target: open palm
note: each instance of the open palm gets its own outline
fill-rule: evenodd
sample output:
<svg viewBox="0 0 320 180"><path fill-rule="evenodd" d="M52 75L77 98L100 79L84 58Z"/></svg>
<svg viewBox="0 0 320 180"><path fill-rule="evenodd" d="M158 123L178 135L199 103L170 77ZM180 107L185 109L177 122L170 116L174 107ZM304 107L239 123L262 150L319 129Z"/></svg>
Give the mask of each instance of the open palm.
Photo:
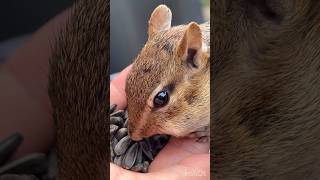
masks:
<svg viewBox="0 0 320 180"><path fill-rule="evenodd" d="M110 179L113 180L123 179L130 180L137 179L141 180L146 179L164 179L169 180L173 179L194 180L198 180L210 179L210 168L209 143L198 143L195 139L187 138L176 138L172 137L169 142L159 153L154 160L150 165L148 173L139 173L123 169L112 163L110 163ZM129 66L120 73L115 80L112 81L110 87L110 104L117 104L120 109L123 109L126 105L125 91L124 90L125 84L125 80L127 75L130 70L131 66Z"/></svg>

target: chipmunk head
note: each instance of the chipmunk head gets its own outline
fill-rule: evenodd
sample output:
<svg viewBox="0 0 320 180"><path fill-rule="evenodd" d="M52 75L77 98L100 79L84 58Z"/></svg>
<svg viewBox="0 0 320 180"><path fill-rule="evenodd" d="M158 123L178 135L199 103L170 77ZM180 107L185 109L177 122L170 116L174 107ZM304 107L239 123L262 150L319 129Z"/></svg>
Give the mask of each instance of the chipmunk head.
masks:
<svg viewBox="0 0 320 180"><path fill-rule="evenodd" d="M171 27L171 21L172 15L170 9L164 5L159 5L153 12L149 20L148 35L148 40L135 61L131 71L128 76L126 84L126 91L128 103L129 129L132 140L138 140L156 134L167 134L175 136L184 136L192 132L209 124L209 103L210 97L209 90L210 74L209 57L202 42L202 34L199 25L193 22L186 25Z"/></svg>

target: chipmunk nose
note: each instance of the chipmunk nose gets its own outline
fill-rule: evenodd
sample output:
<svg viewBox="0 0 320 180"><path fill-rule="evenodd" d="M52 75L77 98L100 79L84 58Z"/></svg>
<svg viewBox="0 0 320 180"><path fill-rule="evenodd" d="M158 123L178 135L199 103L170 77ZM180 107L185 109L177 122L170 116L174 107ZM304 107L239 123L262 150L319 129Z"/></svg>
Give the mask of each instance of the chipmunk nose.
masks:
<svg viewBox="0 0 320 180"><path fill-rule="evenodd" d="M139 141L143 139L141 136L134 135L130 135L131 139L134 141Z"/></svg>
<svg viewBox="0 0 320 180"><path fill-rule="evenodd" d="M132 125L128 125L128 133L131 139L135 141L139 141L143 139L140 133L136 130L135 129Z"/></svg>

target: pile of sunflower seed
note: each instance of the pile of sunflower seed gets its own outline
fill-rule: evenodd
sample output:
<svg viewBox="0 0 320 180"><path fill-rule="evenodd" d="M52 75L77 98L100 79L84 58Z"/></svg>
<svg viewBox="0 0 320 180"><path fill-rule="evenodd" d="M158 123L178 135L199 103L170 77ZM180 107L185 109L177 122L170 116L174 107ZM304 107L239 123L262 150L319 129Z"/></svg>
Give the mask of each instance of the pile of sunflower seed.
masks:
<svg viewBox="0 0 320 180"><path fill-rule="evenodd" d="M138 141L133 141L128 134L128 128L127 130L128 122L128 114L127 110L120 110L116 111L116 105L112 105L110 108L110 143L111 161L119 166L123 167L123 168L138 172L147 172L149 165L153 160L158 153L167 143L170 137L166 135L156 135L149 138Z"/></svg>
<svg viewBox="0 0 320 180"><path fill-rule="evenodd" d="M57 177L57 169L56 158L54 153L50 153L49 156L45 154L41 153L34 153L26 155L18 159L14 160L10 160L10 159L22 142L23 138L21 134L16 133L4 139L0 140L0 180L55 180Z"/></svg>

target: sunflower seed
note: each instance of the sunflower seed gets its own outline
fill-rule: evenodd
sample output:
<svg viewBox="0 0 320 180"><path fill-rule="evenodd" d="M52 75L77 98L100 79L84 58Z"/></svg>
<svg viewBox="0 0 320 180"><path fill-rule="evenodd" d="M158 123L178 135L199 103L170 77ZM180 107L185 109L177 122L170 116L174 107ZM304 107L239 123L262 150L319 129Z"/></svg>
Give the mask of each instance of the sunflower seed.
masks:
<svg viewBox="0 0 320 180"><path fill-rule="evenodd" d="M159 139L152 139L150 140L151 148L153 151L153 152L157 152L158 150L162 148L162 144L157 140Z"/></svg>
<svg viewBox="0 0 320 180"><path fill-rule="evenodd" d="M124 111L123 110L119 110L119 111L114 112L109 116L114 117L119 117L124 118Z"/></svg>
<svg viewBox="0 0 320 180"><path fill-rule="evenodd" d="M143 172L146 173L148 171L149 163L148 161L144 161L144 162L139 164L135 164L131 169L131 170L139 172Z"/></svg>
<svg viewBox="0 0 320 180"><path fill-rule="evenodd" d="M118 128L118 126L113 124L110 124L110 134L114 134Z"/></svg>
<svg viewBox="0 0 320 180"><path fill-rule="evenodd" d="M153 160L153 156L151 152L152 152L149 142L148 144L147 141L141 141L139 142L141 149L147 157L151 160Z"/></svg>
<svg viewBox="0 0 320 180"><path fill-rule="evenodd" d="M162 136L160 136L160 141L162 145L164 145L168 143L169 137L170 136L164 135Z"/></svg>
<svg viewBox="0 0 320 180"><path fill-rule="evenodd" d="M114 149L115 154L120 155L124 154L128 148L131 142L131 140L129 136L126 136L120 140L117 144Z"/></svg>
<svg viewBox="0 0 320 180"><path fill-rule="evenodd" d="M5 175L0 175L0 180L39 180L36 176L32 175L23 175L7 174L3 174Z"/></svg>
<svg viewBox="0 0 320 180"><path fill-rule="evenodd" d="M113 162L115 156L112 146L110 146L110 160Z"/></svg>
<svg viewBox="0 0 320 180"><path fill-rule="evenodd" d="M128 111L126 111L125 110L123 119L128 119Z"/></svg>
<svg viewBox="0 0 320 180"><path fill-rule="evenodd" d="M113 113L115 110L117 106L118 105L114 104L110 106L110 110L109 114Z"/></svg>
<svg viewBox="0 0 320 180"><path fill-rule="evenodd" d="M115 135L115 138L119 140L123 138L124 136L128 135L128 131L127 128L123 128L119 129Z"/></svg>
<svg viewBox="0 0 320 180"><path fill-rule="evenodd" d="M164 135L156 135L150 138L152 139L152 140L160 142L162 144L166 144L166 143L168 139L168 137Z"/></svg>
<svg viewBox="0 0 320 180"><path fill-rule="evenodd" d="M148 170L148 168L150 164L148 161L145 161L143 164L143 168L142 172L147 172Z"/></svg>
<svg viewBox="0 0 320 180"><path fill-rule="evenodd" d="M148 161L144 161L144 163L135 164L131 169L131 170L139 172L145 172L143 173L147 172L149 165Z"/></svg>
<svg viewBox="0 0 320 180"><path fill-rule="evenodd" d="M30 174L39 175L45 172L48 168L48 162L47 158L45 154L38 154L34 153L36 154L31 154L14 161L8 163L0 168L0 174Z"/></svg>
<svg viewBox="0 0 320 180"><path fill-rule="evenodd" d="M122 164L122 162L123 156L117 156L113 159L115 160L113 161L116 165L121 166Z"/></svg>
<svg viewBox="0 0 320 180"><path fill-rule="evenodd" d="M141 164L143 161L144 157L143 156L143 152L141 146L137 143L136 143L138 147L138 154L137 155L135 164Z"/></svg>
<svg viewBox="0 0 320 180"><path fill-rule="evenodd" d="M123 127L127 128L128 126L128 119L126 119L123 125Z"/></svg>
<svg viewBox="0 0 320 180"><path fill-rule="evenodd" d="M157 151L163 148L163 146L167 143L168 139L165 137L160 135L156 135L150 138L151 148L151 149L155 149L153 150Z"/></svg>
<svg viewBox="0 0 320 180"><path fill-rule="evenodd" d="M158 153L165 145L168 142L169 136L158 135L139 141L132 141L128 133L128 110L120 110L116 111L114 105L110 109L110 157L111 161L120 166L126 169L139 172L147 172L150 163Z"/></svg>
<svg viewBox="0 0 320 180"><path fill-rule="evenodd" d="M139 172L143 170L143 164L139 163L140 164L136 164L130 169L137 172Z"/></svg>
<svg viewBox="0 0 320 180"><path fill-rule="evenodd" d="M0 165L4 163L15 151L20 144L21 144L22 140L22 136L20 134L16 133L8 137L0 142Z"/></svg>
<svg viewBox="0 0 320 180"><path fill-rule="evenodd" d="M119 142L118 139L114 138L111 140L111 146L114 150L115 147L118 143Z"/></svg>
<svg viewBox="0 0 320 180"><path fill-rule="evenodd" d="M136 160L138 154L139 148L138 144L136 143L132 145L127 151L124 157L123 158L122 163L122 167L127 168L125 169L130 169L134 164Z"/></svg>
<svg viewBox="0 0 320 180"><path fill-rule="evenodd" d="M111 117L110 120L110 124L112 124L122 127L123 123L124 120L120 117Z"/></svg>

